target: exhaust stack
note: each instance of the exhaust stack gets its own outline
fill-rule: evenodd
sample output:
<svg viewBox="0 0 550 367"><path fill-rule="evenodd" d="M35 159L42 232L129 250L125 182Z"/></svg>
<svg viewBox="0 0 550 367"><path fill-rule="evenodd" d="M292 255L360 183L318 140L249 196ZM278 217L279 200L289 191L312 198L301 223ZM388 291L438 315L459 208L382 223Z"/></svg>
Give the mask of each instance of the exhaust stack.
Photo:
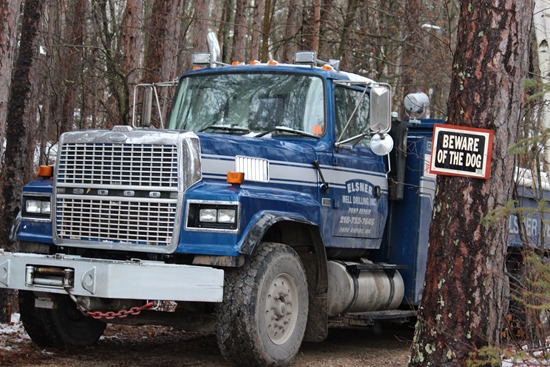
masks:
<svg viewBox="0 0 550 367"><path fill-rule="evenodd" d="M220 46L217 37L216 33L213 31L209 31L207 35L207 42L210 55L210 67L215 67L221 63L221 55Z"/></svg>

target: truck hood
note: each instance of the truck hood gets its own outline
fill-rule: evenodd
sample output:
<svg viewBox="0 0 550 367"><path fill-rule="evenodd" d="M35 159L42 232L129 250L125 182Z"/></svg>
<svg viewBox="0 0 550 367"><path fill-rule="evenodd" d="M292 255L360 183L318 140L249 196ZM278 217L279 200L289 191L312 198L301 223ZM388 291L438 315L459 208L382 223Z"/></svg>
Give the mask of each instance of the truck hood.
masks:
<svg viewBox="0 0 550 367"><path fill-rule="evenodd" d="M313 162L317 160L317 155L315 147L320 141L305 139L294 139L297 141L290 141L286 139L260 138L213 134L199 134L201 153L202 169L203 177L216 176L225 176L229 170L244 171L246 181L268 182L273 176L273 170L274 166L293 168L298 167L306 168L312 172L314 167Z"/></svg>

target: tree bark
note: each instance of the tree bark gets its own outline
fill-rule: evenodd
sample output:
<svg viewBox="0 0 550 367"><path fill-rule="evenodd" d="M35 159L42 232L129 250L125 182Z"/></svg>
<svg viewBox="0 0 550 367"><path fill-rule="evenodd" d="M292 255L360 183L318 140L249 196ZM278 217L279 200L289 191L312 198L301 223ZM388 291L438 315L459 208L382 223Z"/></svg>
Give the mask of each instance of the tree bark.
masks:
<svg viewBox="0 0 550 367"><path fill-rule="evenodd" d="M319 50L318 52L321 58L327 59L336 57L336 53L333 46L334 46L335 23L334 8L333 0L323 0L320 10Z"/></svg>
<svg viewBox="0 0 550 367"><path fill-rule="evenodd" d="M195 3L194 25L193 36L193 48L194 52L207 52L208 50L207 44L208 22L208 6L207 1L203 0L194 1Z"/></svg>
<svg viewBox="0 0 550 367"><path fill-rule="evenodd" d="M289 0L287 8L288 8L287 20L286 22L284 36L283 53L282 62L291 63L297 50L298 39L297 38L301 24L301 20L302 8L298 0Z"/></svg>
<svg viewBox="0 0 550 367"><path fill-rule="evenodd" d="M245 12L248 1L246 0L236 0L236 2L234 32L231 55L232 53L231 61L244 62L246 61L246 48L247 26L246 16Z"/></svg>
<svg viewBox="0 0 550 367"><path fill-rule="evenodd" d="M97 37L100 42L101 47L97 50L104 64L104 71L101 76L106 83L109 92L109 96L106 101L104 96L100 96L100 104L105 107L108 118L104 127L108 128L117 125L124 125L128 123L128 115L129 111L127 90L124 86L125 80L125 76L121 70L121 57L118 42L118 38L113 31L113 27L119 27L117 23L118 19L115 5L113 0L98 0L92 3L92 9L97 29Z"/></svg>
<svg viewBox="0 0 550 367"><path fill-rule="evenodd" d="M0 142L4 140L5 125L7 110L7 105L11 81L13 61L16 53L17 43L16 44L17 28L17 20L19 16L21 4L22 0L0 0ZM3 151L3 144L0 144L0 157Z"/></svg>
<svg viewBox="0 0 550 367"><path fill-rule="evenodd" d="M125 9L122 20L122 24L120 38L120 43L122 50L122 63L121 70L126 79L124 84L127 90L126 94L128 99L127 102L130 110L133 103L133 87L142 80L142 62L144 40L143 37L144 23L144 7L143 0L127 0Z"/></svg>
<svg viewBox="0 0 550 367"><path fill-rule="evenodd" d="M252 30L251 51L250 60L258 60L260 57L260 46L262 38L262 30L263 18L265 11L265 0L256 0L255 3L254 13L252 23Z"/></svg>
<svg viewBox="0 0 550 367"><path fill-rule="evenodd" d="M71 3L70 13L67 18L66 39L63 52L64 56L60 61L65 64L64 71L64 80L63 84L65 85L62 106L60 133L73 130L75 111L77 105L78 95L81 89L80 84L80 80L82 65L82 49L84 40L83 36L85 20L86 0L79 0Z"/></svg>
<svg viewBox="0 0 550 367"><path fill-rule="evenodd" d="M219 34L221 34L221 38L222 40L221 45L223 57L223 61L226 63L231 63L232 57L232 51L231 32L232 28L231 26L235 21L235 0L224 0L224 8L223 19L222 23L219 28Z"/></svg>
<svg viewBox="0 0 550 367"><path fill-rule="evenodd" d="M507 218L503 217L495 223L488 224L483 221L486 215L495 209L504 207L511 196L513 184L514 159L507 149L517 139L522 103L522 86L521 81L528 69L528 56L533 0L470 1L462 0L458 34L458 42L454 57L451 90L448 101L448 124L490 129L495 133L491 166L491 178L487 180L438 176L433 216L430 229L430 243L424 292L412 351L410 366L465 366L470 354L485 346L499 346L505 302L505 256L507 248Z"/></svg>
<svg viewBox="0 0 550 367"><path fill-rule="evenodd" d="M313 0L313 30L311 40L311 49L318 54L319 52L320 29L321 19L321 0Z"/></svg>
<svg viewBox="0 0 550 367"><path fill-rule="evenodd" d="M155 0L152 7L151 18L149 22L147 47L145 60L146 70L146 74L145 78L146 82L156 82L162 80L164 75L168 74L169 65L170 58L166 53L170 47L167 43L169 32L174 30L171 23L171 18L174 8L174 2L171 0Z"/></svg>
<svg viewBox="0 0 550 367"><path fill-rule="evenodd" d="M25 182L25 171L32 153L28 148L27 122L24 118L28 100L31 90L32 80L30 79L32 63L36 55L36 42L44 1L26 1L23 12L20 45L16 61L8 106L6 135L10 137L7 141L3 164L3 171L1 183L2 203L0 215L0 243L7 251L13 251L17 249L17 244L10 239L10 231L20 208L20 197L22 188ZM0 322L8 321L15 298L15 291L0 291Z"/></svg>
<svg viewBox="0 0 550 367"><path fill-rule="evenodd" d="M419 87L418 69L420 64L425 62L422 45L423 36L421 34L421 21L420 17L424 11L423 1L419 0L408 0L405 6L405 14L407 14L402 31L404 34L403 38L404 40L401 64L400 82L402 89L402 95L405 96L409 93L417 92Z"/></svg>
<svg viewBox="0 0 550 367"><path fill-rule="evenodd" d="M179 72L177 63L179 54L178 49L180 42L180 32L183 30L180 24L183 17L183 9L180 1L164 0L154 0L148 30L148 36L145 63L147 73L144 81L151 83L173 80L177 76ZM154 126L159 127L166 116L168 107L169 107L167 102L170 98L169 91L162 87L159 91L160 105L160 113L163 117L158 116L158 110L154 107L152 116Z"/></svg>
<svg viewBox="0 0 550 367"><path fill-rule="evenodd" d="M273 8L273 0L264 0L264 10L262 38L260 58L262 62L267 62L269 57L269 41L271 29L271 25Z"/></svg>
<svg viewBox="0 0 550 367"><path fill-rule="evenodd" d="M336 58L341 59L341 65L342 70L349 70L351 65L350 64L348 48L348 42L351 34L353 34L353 29L352 27L355 20L358 0L348 0L347 5L345 18L341 30L341 35L339 45L336 56Z"/></svg>

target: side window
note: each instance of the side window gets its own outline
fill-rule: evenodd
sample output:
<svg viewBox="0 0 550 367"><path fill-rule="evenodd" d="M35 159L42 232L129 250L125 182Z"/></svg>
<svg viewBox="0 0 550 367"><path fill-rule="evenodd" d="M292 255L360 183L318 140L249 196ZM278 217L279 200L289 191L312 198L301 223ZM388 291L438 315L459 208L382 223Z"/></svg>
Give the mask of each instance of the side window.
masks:
<svg viewBox="0 0 550 367"><path fill-rule="evenodd" d="M318 135L322 135L324 132L324 122L325 118L323 81L319 78L312 78L306 95L304 116L303 121L303 131Z"/></svg>
<svg viewBox="0 0 550 367"><path fill-rule="evenodd" d="M338 85L335 89L336 125L336 139L343 140L356 136L368 131L369 125L369 96L361 89L351 88ZM369 140L368 136L358 142L357 145L362 146L369 146Z"/></svg>

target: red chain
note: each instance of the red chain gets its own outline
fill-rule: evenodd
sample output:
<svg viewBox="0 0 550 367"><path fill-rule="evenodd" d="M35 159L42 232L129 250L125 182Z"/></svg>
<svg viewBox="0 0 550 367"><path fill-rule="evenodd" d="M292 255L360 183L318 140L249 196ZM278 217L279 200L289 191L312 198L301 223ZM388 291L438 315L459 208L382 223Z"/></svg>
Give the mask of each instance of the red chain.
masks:
<svg viewBox="0 0 550 367"><path fill-rule="evenodd" d="M149 302L144 305L132 307L128 310L121 310L117 312L111 311L104 312L98 311L87 311L86 314L91 317L95 319L113 319L117 317L120 318L124 318L130 315L139 315L142 311L152 307L154 304L154 302Z"/></svg>

